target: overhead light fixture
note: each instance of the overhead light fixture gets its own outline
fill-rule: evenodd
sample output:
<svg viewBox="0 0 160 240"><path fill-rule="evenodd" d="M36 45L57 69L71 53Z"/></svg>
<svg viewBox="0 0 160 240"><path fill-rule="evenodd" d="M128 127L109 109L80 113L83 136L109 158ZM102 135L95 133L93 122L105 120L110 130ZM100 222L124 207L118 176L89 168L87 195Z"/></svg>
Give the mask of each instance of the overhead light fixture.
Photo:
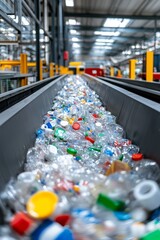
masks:
<svg viewBox="0 0 160 240"><path fill-rule="evenodd" d="M79 38L73 37L71 40L75 42L79 42L81 40Z"/></svg>
<svg viewBox="0 0 160 240"><path fill-rule="evenodd" d="M105 49L112 49L112 47L110 46L105 46Z"/></svg>
<svg viewBox="0 0 160 240"><path fill-rule="evenodd" d="M104 49L104 46L99 46L95 45L94 47L95 49L99 48L100 50L100 48Z"/></svg>
<svg viewBox="0 0 160 240"><path fill-rule="evenodd" d="M96 35L109 36L117 36L121 33L117 31L115 32L105 32L99 31L95 31L94 34Z"/></svg>
<svg viewBox="0 0 160 240"><path fill-rule="evenodd" d="M101 46L112 45L112 42L95 42L95 46L96 45L100 46L101 44Z"/></svg>
<svg viewBox="0 0 160 240"><path fill-rule="evenodd" d="M96 39L96 42L102 42L109 43L113 43L115 41L112 39Z"/></svg>
<svg viewBox="0 0 160 240"><path fill-rule="evenodd" d="M121 27L126 27L130 21L130 19L125 19L119 18L121 19L117 18L110 18L106 19L106 20L103 26L106 27L114 27L112 28L116 27L114 28Z"/></svg>
<svg viewBox="0 0 160 240"><path fill-rule="evenodd" d="M158 37L160 37L160 32L156 32L156 37L160 38Z"/></svg>
<svg viewBox="0 0 160 240"><path fill-rule="evenodd" d="M80 44L76 43L73 43L72 46L74 48L80 47Z"/></svg>
<svg viewBox="0 0 160 240"><path fill-rule="evenodd" d="M70 19L65 23L68 25L80 25L80 22L78 22L74 19Z"/></svg>
<svg viewBox="0 0 160 240"><path fill-rule="evenodd" d="M74 1L72 0L65 0L66 6L69 7L74 7Z"/></svg>
<svg viewBox="0 0 160 240"><path fill-rule="evenodd" d="M71 29L70 32L71 34L80 35L80 33L75 30Z"/></svg>
<svg viewBox="0 0 160 240"><path fill-rule="evenodd" d="M99 45L103 46L107 44L103 42L95 42L95 45Z"/></svg>

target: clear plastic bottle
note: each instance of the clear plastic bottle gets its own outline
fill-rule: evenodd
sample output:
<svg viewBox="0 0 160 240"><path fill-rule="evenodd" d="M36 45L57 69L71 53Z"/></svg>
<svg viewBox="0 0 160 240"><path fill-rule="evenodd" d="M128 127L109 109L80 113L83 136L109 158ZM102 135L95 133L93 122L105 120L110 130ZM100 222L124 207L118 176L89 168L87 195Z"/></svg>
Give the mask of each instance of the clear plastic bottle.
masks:
<svg viewBox="0 0 160 240"><path fill-rule="evenodd" d="M137 172L137 173L141 179L149 179L155 181L160 182L160 169L158 165L155 161L148 159L144 159L142 154L140 153L136 154L134 154L132 155L132 159L129 163L133 170L133 171Z"/></svg>

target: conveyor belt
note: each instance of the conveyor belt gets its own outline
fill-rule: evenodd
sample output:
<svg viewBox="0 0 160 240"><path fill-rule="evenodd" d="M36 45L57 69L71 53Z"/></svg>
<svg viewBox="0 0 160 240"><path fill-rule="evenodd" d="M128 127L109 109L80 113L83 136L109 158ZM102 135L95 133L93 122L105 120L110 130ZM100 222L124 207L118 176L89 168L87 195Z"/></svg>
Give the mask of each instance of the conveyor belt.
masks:
<svg viewBox="0 0 160 240"><path fill-rule="evenodd" d="M0 113L5 110L9 108L15 104L29 96L41 88L45 86L45 85L58 78L60 76L54 76L56 77L45 79L47 80L40 81L27 86L18 88L19 89L12 90L8 92L0 94Z"/></svg>
<svg viewBox="0 0 160 240"><path fill-rule="evenodd" d="M133 93L135 93L141 96L156 102L159 103L160 103L160 84L158 83L150 83L138 80L133 80L117 78L109 77L100 77L98 78L104 81L108 82L112 84L120 87L129 91Z"/></svg>
<svg viewBox="0 0 160 240"><path fill-rule="evenodd" d="M62 88L65 83L65 76L62 76L44 86L29 96L15 104L0 114L0 155L1 157L0 162L1 166L0 171L0 192L12 176L14 176L23 168L26 154L28 149L33 146L35 139L35 133L36 131L42 123L42 119L45 113L51 108L53 100L57 93ZM124 89L109 83L87 75L84 76L84 77L92 89L96 91L103 103L104 107L114 115L117 116L117 122L126 130L126 136L139 146L145 157L155 160L160 164L160 158L159 160L160 152L159 144L160 134L160 108L158 103L152 101L130 92Z"/></svg>

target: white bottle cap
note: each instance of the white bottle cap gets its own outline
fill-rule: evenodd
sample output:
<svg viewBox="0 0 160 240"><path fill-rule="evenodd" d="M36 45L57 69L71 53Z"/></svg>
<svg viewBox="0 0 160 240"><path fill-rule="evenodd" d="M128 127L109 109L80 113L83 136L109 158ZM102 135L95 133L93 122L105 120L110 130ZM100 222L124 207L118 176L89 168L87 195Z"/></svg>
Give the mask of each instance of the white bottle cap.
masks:
<svg viewBox="0 0 160 240"><path fill-rule="evenodd" d="M63 120L60 122L60 124L63 128L64 127L68 126L68 122Z"/></svg>

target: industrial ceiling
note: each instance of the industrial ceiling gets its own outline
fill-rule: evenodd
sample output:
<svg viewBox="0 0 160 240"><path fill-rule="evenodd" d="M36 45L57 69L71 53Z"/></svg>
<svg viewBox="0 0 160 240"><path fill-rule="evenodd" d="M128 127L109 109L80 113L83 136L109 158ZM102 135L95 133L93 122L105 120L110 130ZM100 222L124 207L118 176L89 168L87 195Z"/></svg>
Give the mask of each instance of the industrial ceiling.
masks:
<svg viewBox="0 0 160 240"><path fill-rule="evenodd" d="M160 16L160 0L85 0L64 0L64 12L65 20L70 30L70 37L73 43L72 45L72 49L75 59L91 58L92 57L96 59L105 59L108 57L122 56L127 57L140 54L147 49L152 50L159 48Z"/></svg>

